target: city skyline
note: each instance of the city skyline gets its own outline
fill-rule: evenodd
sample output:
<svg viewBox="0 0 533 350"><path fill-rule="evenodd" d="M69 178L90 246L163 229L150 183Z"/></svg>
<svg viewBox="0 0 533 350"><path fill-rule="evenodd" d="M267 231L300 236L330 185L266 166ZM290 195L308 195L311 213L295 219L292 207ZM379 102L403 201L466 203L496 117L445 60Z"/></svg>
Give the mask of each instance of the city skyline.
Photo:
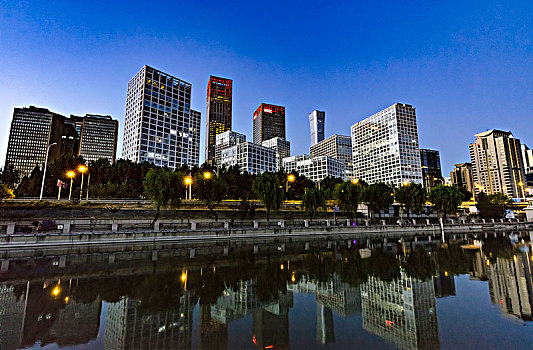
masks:
<svg viewBox="0 0 533 350"><path fill-rule="evenodd" d="M188 15L184 20L198 23L177 31L175 25L159 34L160 25L139 25L136 31L125 24L145 14L132 9L118 25L118 32L112 27L98 26L116 5L110 4L105 12L72 5L59 9L49 4L33 3L29 5L0 5L1 30L0 47L11 54L0 58L5 71L5 83L0 85L0 121L5 125L10 122L14 107L36 106L47 108L57 113L81 115L92 113L114 116L124 126L126 85L133 74L146 64L184 79L195 86L191 108L205 111L206 93L203 88L211 75L227 77L234 81L234 123L238 131L251 136L250 115L261 101L286 106L287 139L292 142L292 154L309 153L309 127L303 133L299 128L313 109L325 110L328 115L327 134L348 134L349 126L396 102L416 106L419 126L420 147L440 150L443 174L453 170L453 164L469 161L468 146L474 139L474 135L489 129L509 130L526 145L532 144L523 125L531 118L528 106L531 96L531 57L527 54L532 32L525 14L532 12L531 4L524 4L518 12L515 8L482 6L471 4L441 4L429 14L427 7L412 7L407 5L378 14L376 9L364 7L358 15L350 15L350 5L341 5L337 8L311 6L302 8L296 4L287 5L283 12L273 7L276 20L283 21L285 28L275 29L270 34L256 29L244 34L240 29L261 10L251 5L242 5L238 14L210 4L187 4L170 8ZM314 34L302 38L301 19L286 23L288 14L296 11L304 18L320 10L325 20L340 17L331 28L309 28ZM225 29L218 33L205 21L198 20L205 6L229 16L228 24L239 36L230 33ZM383 29L371 29L373 35L366 35L367 25L375 21L385 24L397 10L405 16L394 17L399 23L386 25ZM0 164L4 164L8 134L0 134ZM313 45L327 37L333 38L317 53ZM142 49L156 42L162 54ZM295 38L283 36L287 29L293 29L300 45L296 45ZM387 49L393 41L402 44L395 53ZM391 34L386 28L404 25L404 29ZM346 25L359 19L362 24L354 27ZM40 61L28 53L39 52ZM422 25L427 26L425 31L413 30ZM202 150L206 134L202 129ZM147 23L153 23L155 19L148 16ZM375 38L375 42L369 42L366 36ZM119 140L125 131L121 126ZM315 56L308 54L312 46ZM347 51L347 44L356 47ZM83 21L77 14L84 13Z"/></svg>

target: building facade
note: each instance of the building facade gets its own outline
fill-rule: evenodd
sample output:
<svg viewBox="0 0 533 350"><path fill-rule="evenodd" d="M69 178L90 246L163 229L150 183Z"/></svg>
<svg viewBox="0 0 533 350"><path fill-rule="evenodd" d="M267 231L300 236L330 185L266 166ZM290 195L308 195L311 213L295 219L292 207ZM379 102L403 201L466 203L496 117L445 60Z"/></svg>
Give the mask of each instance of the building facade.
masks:
<svg viewBox="0 0 533 350"><path fill-rule="evenodd" d="M253 142L260 145L264 141L277 137L284 139L286 139L285 118L285 107L262 103L261 103L254 113L253 116Z"/></svg>
<svg viewBox="0 0 533 350"><path fill-rule="evenodd" d="M354 172L354 177L361 179L371 184L381 182L398 186L405 182L422 183L422 175L420 163L420 156L415 108L407 104L397 103L351 126L352 149Z"/></svg>
<svg viewBox="0 0 533 350"><path fill-rule="evenodd" d="M455 164L454 170L450 174L451 181L452 185L454 185L458 187L462 187L469 191L469 192L474 193L474 183L472 171L472 164L466 162L464 163Z"/></svg>
<svg viewBox="0 0 533 350"><path fill-rule="evenodd" d="M87 161L95 161L102 158L108 159L112 163L116 160L116 153L119 122L108 115L105 116L92 114L86 114L83 120L81 128L79 155L83 157Z"/></svg>
<svg viewBox="0 0 533 350"><path fill-rule="evenodd" d="M325 136L325 111L314 110L313 112L309 113L309 117L311 137L311 146L312 146L324 140Z"/></svg>
<svg viewBox="0 0 533 350"><path fill-rule="evenodd" d="M221 153L221 165L224 165L228 167L236 165L243 171L253 174L260 174L264 172L276 172L276 154L275 150L249 142L243 142L225 149Z"/></svg>
<svg viewBox="0 0 533 350"><path fill-rule="evenodd" d="M343 161L345 169L345 178L353 178L353 162L352 151L351 136L333 135L311 146L310 151L311 157L326 156Z"/></svg>
<svg viewBox="0 0 533 350"><path fill-rule="evenodd" d="M498 130L490 130L482 133L476 134L476 141L469 145L474 183L478 185L473 187L476 193L481 191L489 194L502 193L513 198L525 196L525 175L521 149L520 140L513 137L512 133Z"/></svg>
<svg viewBox="0 0 533 350"><path fill-rule="evenodd" d="M282 167L282 159L290 156L290 142L283 139L279 137L276 137L262 142L262 146L273 149L276 153L276 167L279 171Z"/></svg>
<svg viewBox="0 0 533 350"><path fill-rule="evenodd" d="M211 163L215 158L216 135L225 132L232 129L232 79L222 78L214 76L210 76L207 88L206 132L205 153L205 161Z"/></svg>
<svg viewBox="0 0 533 350"><path fill-rule="evenodd" d="M50 147L48 162L54 161L62 156L81 156L87 161L93 161L103 157L114 163L116 151L118 130L118 121L113 119L109 116L100 116L89 114L83 117L72 115L68 117L52 112L45 108L29 107L15 108L12 120L5 165L9 169L20 172L21 177L29 175L36 165L42 169L45 161L48 146L55 143L57 145Z"/></svg>
<svg viewBox="0 0 533 350"><path fill-rule="evenodd" d="M128 84L122 157L137 162L147 161L159 166L167 166L172 169L185 164L191 166L199 164L199 141L200 129L199 124L200 112L191 111L191 84L148 66L144 66Z"/></svg>
<svg viewBox="0 0 533 350"><path fill-rule="evenodd" d="M440 158L440 154L438 150L424 149L420 149L421 169L422 170L423 182L424 187L431 188L443 183L441 168Z"/></svg>
<svg viewBox="0 0 533 350"><path fill-rule="evenodd" d="M300 175L310 178L313 182L319 182L327 177L340 178L345 179L345 175L344 162L340 160L325 156L311 157L307 155L298 155L296 156L288 157L283 159L283 168L287 173L296 171Z"/></svg>
<svg viewBox="0 0 533 350"><path fill-rule="evenodd" d="M214 160L217 165L221 165L222 150L246 141L246 135L238 133L234 131L229 130L224 132L217 135L216 136L215 152L215 156Z"/></svg>

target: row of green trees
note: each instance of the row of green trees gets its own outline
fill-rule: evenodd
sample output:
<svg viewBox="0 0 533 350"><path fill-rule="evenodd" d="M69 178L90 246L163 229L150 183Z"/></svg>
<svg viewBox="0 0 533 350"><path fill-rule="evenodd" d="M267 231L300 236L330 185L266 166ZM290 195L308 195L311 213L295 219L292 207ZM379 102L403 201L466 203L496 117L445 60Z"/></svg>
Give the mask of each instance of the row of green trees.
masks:
<svg viewBox="0 0 533 350"><path fill-rule="evenodd" d="M78 169L80 165L88 165L88 170L85 174L83 199L89 193L90 198L148 198L153 201L158 212L162 208L179 206L187 191L187 185L183 182L186 177L191 178L193 198L203 200L216 219L215 204L224 199L240 199L244 206L250 206L249 200L257 199L264 203L268 218L271 212L279 210L284 200L302 200L303 207L313 219L317 212L326 210L328 201L334 200L342 212L347 213L352 218L357 215L357 209L360 203L366 203L371 214L380 217L382 212L388 209L394 201L403 205L407 218L412 213L420 213L426 201L433 203L438 211L444 215L453 214L462 200L467 200L469 195L456 187L439 185L428 192L419 184L411 183L395 188L383 183L368 185L363 181L343 181L337 178L326 178L318 185L309 179L296 173L289 175L283 172L255 175L240 171L239 167L213 168L205 164L200 167L183 167L173 170L157 167L149 162L137 163L128 160L120 159L112 164L104 159L87 163L80 157L62 157L49 164L45 181L44 196L56 196L58 192L57 179L69 183L67 172ZM0 190L7 197L14 195L18 197L37 197L40 191L43 171L37 166L29 176L23 178L15 189L14 185L18 180L16 173L5 171L0 174L3 186ZM501 217L507 203L502 195L480 196L478 206L484 217ZM73 188L73 198L80 198L82 173L77 172L72 180ZM213 174L208 178L204 177L205 173Z"/></svg>

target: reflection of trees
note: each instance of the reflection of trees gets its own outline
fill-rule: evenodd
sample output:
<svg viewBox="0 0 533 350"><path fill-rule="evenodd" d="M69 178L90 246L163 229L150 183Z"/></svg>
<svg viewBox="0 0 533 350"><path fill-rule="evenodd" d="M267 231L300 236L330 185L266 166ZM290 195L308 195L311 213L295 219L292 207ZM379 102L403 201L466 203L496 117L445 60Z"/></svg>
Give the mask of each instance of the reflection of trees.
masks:
<svg viewBox="0 0 533 350"><path fill-rule="evenodd" d="M284 267L282 270L278 264L269 264L262 266L258 271L256 277L257 289L256 287L256 294L259 302L268 302L279 298L280 294L285 294L287 291L287 283L289 280L288 268Z"/></svg>
<svg viewBox="0 0 533 350"><path fill-rule="evenodd" d="M416 250L408 255L405 261L405 270L408 276L424 281L431 278L435 273L435 263L429 256L425 249L418 247Z"/></svg>
<svg viewBox="0 0 533 350"><path fill-rule="evenodd" d="M376 252L369 258L364 260L367 266L368 274L376 277L383 281L387 281L389 282L395 279L400 277L400 272L399 263L394 255L388 254L381 252Z"/></svg>
<svg viewBox="0 0 533 350"><path fill-rule="evenodd" d="M496 238L488 238L484 240L483 250L485 254L489 257L489 260L493 262L499 257L510 259L513 257L513 249L512 245L510 241L507 237L498 237Z"/></svg>
<svg viewBox="0 0 533 350"><path fill-rule="evenodd" d="M449 245L449 248L441 248L436 251L433 255L435 258L437 268L441 271L446 271L450 274L455 275L464 274L469 272L472 262L472 257L470 253L466 252L457 245Z"/></svg>

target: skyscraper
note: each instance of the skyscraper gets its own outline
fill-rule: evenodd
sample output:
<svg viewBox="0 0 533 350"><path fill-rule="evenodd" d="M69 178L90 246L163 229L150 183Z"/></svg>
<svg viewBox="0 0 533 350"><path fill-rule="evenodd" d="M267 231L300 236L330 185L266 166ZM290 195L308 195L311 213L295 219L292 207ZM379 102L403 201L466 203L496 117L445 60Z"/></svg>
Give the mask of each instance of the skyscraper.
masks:
<svg viewBox="0 0 533 350"><path fill-rule="evenodd" d="M311 146L312 146L323 140L325 136L325 112L323 111L314 110L313 112L309 113L309 117L311 136Z"/></svg>
<svg viewBox="0 0 533 350"><path fill-rule="evenodd" d="M512 133L498 130L490 130L482 133L476 134L476 141L469 145L474 182L479 186L473 186L476 192L482 191L491 194L500 192L511 197L524 197L525 175L521 149L520 140L513 137Z"/></svg>
<svg viewBox="0 0 533 350"><path fill-rule="evenodd" d="M232 81L233 80L214 76L210 76L207 89L206 131L205 154L205 161L210 162L214 161L215 155L216 135L232 129Z"/></svg>
<svg viewBox="0 0 533 350"><path fill-rule="evenodd" d="M423 181L424 187L429 188L435 187L438 184L442 184L443 181L442 176L440 160L440 155L438 150L424 149L420 149L421 167L422 171Z"/></svg>
<svg viewBox="0 0 533 350"><path fill-rule="evenodd" d="M113 119L109 116L101 116L88 114L83 117L72 115L68 117L52 112L45 108L29 107L15 108L12 121L6 159L6 168L19 172L22 177L30 174L34 167L39 166L42 170L46 157L47 147L52 144L57 144L50 148L48 162L52 161L62 156L82 156L87 161L92 161L102 158L106 158L113 162L115 158L118 130L118 121Z"/></svg>
<svg viewBox="0 0 533 350"><path fill-rule="evenodd" d="M405 182L422 183L422 175L420 161L420 156L415 108L407 104L396 103L391 106L353 125L351 129L354 177L365 181L371 184L381 182L398 186Z"/></svg>
<svg viewBox="0 0 533 350"><path fill-rule="evenodd" d="M261 103L254 113L253 116L253 142L260 145L265 141L277 137L284 139L286 139L285 118L285 107L262 103Z"/></svg>
<svg viewBox="0 0 533 350"><path fill-rule="evenodd" d="M200 112L191 110L191 84L148 66L144 66L128 84L125 121L125 127L122 153L122 157L137 162L147 161L157 165L175 168L185 164L192 166L199 164L199 156Z"/></svg>
<svg viewBox="0 0 533 350"><path fill-rule="evenodd" d="M108 115L105 116L92 114L86 114L82 120L79 155L83 157L87 161L95 161L98 159L103 158L107 159L111 162L114 162L116 157L116 152L118 132L118 121L113 119Z"/></svg>

